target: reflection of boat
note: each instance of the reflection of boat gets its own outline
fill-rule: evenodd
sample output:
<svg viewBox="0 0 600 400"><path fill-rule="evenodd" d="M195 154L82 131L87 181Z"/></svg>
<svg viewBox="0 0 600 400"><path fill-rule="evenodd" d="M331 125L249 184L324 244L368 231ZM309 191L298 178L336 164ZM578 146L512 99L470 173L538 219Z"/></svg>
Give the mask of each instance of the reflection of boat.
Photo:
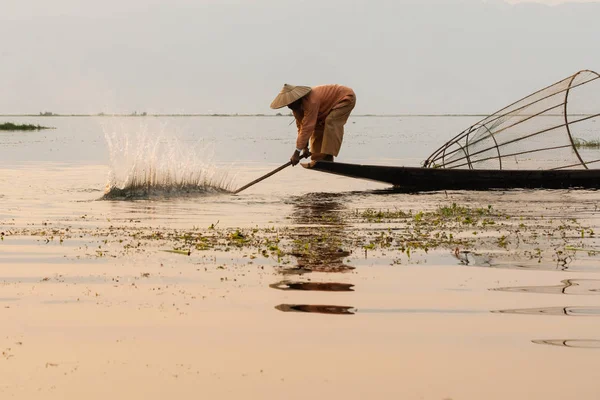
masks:
<svg viewBox="0 0 600 400"><path fill-rule="evenodd" d="M309 193L292 199L294 206L291 218L295 225L290 229L290 235L294 240L294 248L289 254L297 258L297 266L293 268L286 267L280 271L284 274L294 274L310 272L321 272L330 273L347 272L355 269L345 264L344 260L351 255L351 252L343 249L345 239L348 235L348 229L340 211L345 208L342 198L336 194Z"/></svg>
<svg viewBox="0 0 600 400"><path fill-rule="evenodd" d="M355 308L348 306L322 305L286 304L282 304L275 307L277 309L281 311L288 312L298 312L311 313L330 314L351 315L355 314Z"/></svg>
<svg viewBox="0 0 600 400"><path fill-rule="evenodd" d="M349 164L320 161L302 165L309 169L355 178L360 178L387 183L406 191L435 190L474 190L520 188L600 188L600 157L597 151L586 149L596 138L598 126L594 119L600 115L600 75L592 71L584 70L523 98L483 119L452 138L429 156L420 167L386 166Z"/></svg>
<svg viewBox="0 0 600 400"><path fill-rule="evenodd" d="M353 284L342 283L324 282L299 282L284 281L269 285L272 288L282 290L312 291L344 292L353 291Z"/></svg>
<svg viewBox="0 0 600 400"><path fill-rule="evenodd" d="M344 242L348 232L346 224L339 211L345 208L339 195L322 194L316 193L293 198L294 210L291 217L295 225L291 230L291 235L294 240L294 250L288 254L297 258L297 266L293 268L286 267L279 270L280 274L287 275L286 279L269 285L271 288L288 291L354 292L354 285L349 283L304 281L290 279L289 275L317 272L329 274L346 272L355 269L344 264L344 260L352 253L343 249ZM350 306L297 304L279 304L275 308L284 312L314 313L323 314L353 315L356 310ZM303 296L310 296L308 292Z"/></svg>
<svg viewBox="0 0 600 400"><path fill-rule="evenodd" d="M302 164L309 169L354 178L376 181L390 184L400 189L408 191L443 190L475 190L521 188L544 188L549 189L572 188L600 188L600 169L562 170L509 170L459 169L408 167L351 164L334 162L318 161L310 164Z"/></svg>

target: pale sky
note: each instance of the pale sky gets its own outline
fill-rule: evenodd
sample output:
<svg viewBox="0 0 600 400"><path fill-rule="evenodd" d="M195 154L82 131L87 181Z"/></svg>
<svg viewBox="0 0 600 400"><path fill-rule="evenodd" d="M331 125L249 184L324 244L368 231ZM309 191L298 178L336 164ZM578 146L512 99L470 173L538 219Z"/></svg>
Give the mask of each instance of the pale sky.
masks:
<svg viewBox="0 0 600 400"><path fill-rule="evenodd" d="M336 82L354 87L358 99L355 113L399 114L412 113L490 113L538 89L583 69L600 70L599 31L600 2L543 1L531 2L491 0L255 0L106 0L99 2L76 0L0 0L0 114L51 111L61 113L133 112L166 113L272 113L268 106L284 82L309 86Z"/></svg>
<svg viewBox="0 0 600 400"><path fill-rule="evenodd" d="M527 3L536 3L548 5L556 5L568 3L590 3L597 2L597 0L508 0L505 2L510 4Z"/></svg>

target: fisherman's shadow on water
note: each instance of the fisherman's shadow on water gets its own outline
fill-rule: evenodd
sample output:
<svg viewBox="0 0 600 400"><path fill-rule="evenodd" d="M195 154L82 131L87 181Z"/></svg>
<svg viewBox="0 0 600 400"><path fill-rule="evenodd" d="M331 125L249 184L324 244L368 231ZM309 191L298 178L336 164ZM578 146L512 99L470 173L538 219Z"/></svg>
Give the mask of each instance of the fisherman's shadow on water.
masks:
<svg viewBox="0 0 600 400"><path fill-rule="evenodd" d="M284 291L317 292L332 292L332 302L336 301L334 292L353 292L355 284L335 281L316 282L311 279L302 279L306 274L320 273L324 277L328 279L332 273L345 278L355 269L345 263L346 259L352 252L344 249L344 241L348 236L349 227L343 220L341 213L346 208L343 202L344 195L331 193L311 193L306 195L290 198L293 205L293 210L290 217L292 223L291 232L293 243L293 249L290 254L296 259L296 266L281 268L277 272L283 276L280 281L270 284L271 288ZM274 307L280 311L346 315L354 313L354 307L345 305L301 304L281 304Z"/></svg>

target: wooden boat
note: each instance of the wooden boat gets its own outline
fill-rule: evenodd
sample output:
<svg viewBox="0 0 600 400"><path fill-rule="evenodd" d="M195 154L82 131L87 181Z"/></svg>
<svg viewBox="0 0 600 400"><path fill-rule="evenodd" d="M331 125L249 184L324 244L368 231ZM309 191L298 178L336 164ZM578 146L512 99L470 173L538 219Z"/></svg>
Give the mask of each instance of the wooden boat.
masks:
<svg viewBox="0 0 600 400"><path fill-rule="evenodd" d="M496 189L529 188L560 189L565 188L600 188L600 169L541 170L481 170L387 166L354 164L320 161L301 165L307 169L349 177L387 183L403 191L469 190L489 190Z"/></svg>
<svg viewBox="0 0 600 400"><path fill-rule="evenodd" d="M455 189L460 190L479 190L521 188L600 188L600 154L596 151L581 151L580 147L595 140L600 130L594 120L600 116L600 74L589 70L583 70L519 100L474 124L447 142L429 156L420 167L361 165L319 161L304 166L310 169L349 177L366 179L390 184L402 190L415 191Z"/></svg>

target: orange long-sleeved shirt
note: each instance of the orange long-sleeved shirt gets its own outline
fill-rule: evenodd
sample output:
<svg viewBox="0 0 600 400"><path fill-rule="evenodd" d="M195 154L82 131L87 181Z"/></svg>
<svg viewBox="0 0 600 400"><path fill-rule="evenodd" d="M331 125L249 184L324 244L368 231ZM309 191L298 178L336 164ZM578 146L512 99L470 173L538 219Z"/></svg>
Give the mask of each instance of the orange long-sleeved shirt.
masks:
<svg viewBox="0 0 600 400"><path fill-rule="evenodd" d="M302 98L302 109L293 112L298 130L298 135L296 145L296 149L303 149L308 146L308 142L313 133L318 122L323 122L329 113L339 104L355 95L352 89L341 85L332 84L313 87L310 93Z"/></svg>

